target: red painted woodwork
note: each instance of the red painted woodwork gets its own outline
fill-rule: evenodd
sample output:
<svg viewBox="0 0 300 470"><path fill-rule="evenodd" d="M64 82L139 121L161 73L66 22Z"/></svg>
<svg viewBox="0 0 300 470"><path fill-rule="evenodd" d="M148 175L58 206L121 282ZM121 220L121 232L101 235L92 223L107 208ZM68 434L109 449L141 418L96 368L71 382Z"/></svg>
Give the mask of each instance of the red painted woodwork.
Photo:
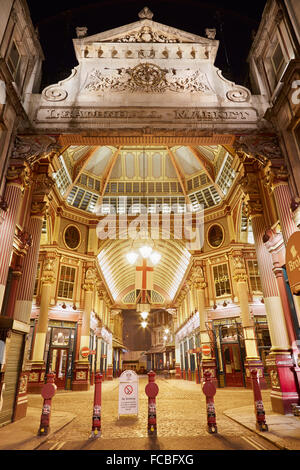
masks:
<svg viewBox="0 0 300 470"><path fill-rule="evenodd" d="M243 380L243 374L241 361L239 347L238 343L230 343L228 344L222 344L222 350L224 369L225 376L226 386L231 387L244 387Z"/></svg>

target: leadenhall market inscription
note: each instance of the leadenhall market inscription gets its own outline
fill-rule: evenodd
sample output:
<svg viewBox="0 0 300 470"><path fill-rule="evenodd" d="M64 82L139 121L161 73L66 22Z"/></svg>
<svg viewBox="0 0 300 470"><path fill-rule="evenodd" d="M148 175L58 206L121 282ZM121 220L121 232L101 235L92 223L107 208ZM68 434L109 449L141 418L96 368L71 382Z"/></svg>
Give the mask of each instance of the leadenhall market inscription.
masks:
<svg viewBox="0 0 300 470"><path fill-rule="evenodd" d="M172 121L185 122L183 121L221 122L232 122L236 123L237 121L246 122L257 122L257 114L255 110L251 108L243 109L224 109L212 108L206 109L202 108L186 109L143 109L134 109L130 110L126 109L96 108L81 107L81 108L64 107L58 108L40 107L37 111L35 120L36 124L49 122L57 120L61 121L86 120L87 122L92 120L131 121L149 120Z"/></svg>

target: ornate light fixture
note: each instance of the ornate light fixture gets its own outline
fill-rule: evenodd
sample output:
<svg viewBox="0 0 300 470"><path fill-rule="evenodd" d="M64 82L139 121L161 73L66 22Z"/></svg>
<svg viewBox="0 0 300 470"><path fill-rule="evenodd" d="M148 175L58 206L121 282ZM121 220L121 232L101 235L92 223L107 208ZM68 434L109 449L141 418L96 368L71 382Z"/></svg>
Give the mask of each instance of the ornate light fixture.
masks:
<svg viewBox="0 0 300 470"><path fill-rule="evenodd" d="M158 252L153 250L151 246L147 245L144 245L139 248L139 252L133 251L133 250L126 254L127 261L132 265L136 262L139 256L139 255L144 259L149 259L152 263L154 265L158 264L161 258L161 254Z"/></svg>

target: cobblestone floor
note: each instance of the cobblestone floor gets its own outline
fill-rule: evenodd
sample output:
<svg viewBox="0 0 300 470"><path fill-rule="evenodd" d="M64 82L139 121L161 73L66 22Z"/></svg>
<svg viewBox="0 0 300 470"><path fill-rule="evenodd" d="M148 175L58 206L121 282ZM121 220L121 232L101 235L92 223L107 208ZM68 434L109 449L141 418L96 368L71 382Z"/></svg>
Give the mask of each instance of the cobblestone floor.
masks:
<svg viewBox="0 0 300 470"><path fill-rule="evenodd" d="M207 422L206 413L206 401L200 386L192 382L180 380L168 380L161 378L157 378L157 383L159 387L159 393L157 397L157 416L158 436L163 437L192 437L207 436L206 426ZM148 382L148 377L139 377L139 417L118 417L118 379L102 383L102 439L139 438L147 436L147 409L148 399L145 393L145 387ZM56 439L70 440L74 441L88 439L91 432L94 387L87 392L59 391L52 400L52 411L67 411L76 414L76 418L68 426L57 433ZM253 404L253 391L242 388L225 388L217 390L215 397L218 430L226 439L242 434L243 428L224 415L223 411ZM29 406L41 409L42 405L41 395L29 395ZM268 404L270 391L262 391L264 403Z"/></svg>

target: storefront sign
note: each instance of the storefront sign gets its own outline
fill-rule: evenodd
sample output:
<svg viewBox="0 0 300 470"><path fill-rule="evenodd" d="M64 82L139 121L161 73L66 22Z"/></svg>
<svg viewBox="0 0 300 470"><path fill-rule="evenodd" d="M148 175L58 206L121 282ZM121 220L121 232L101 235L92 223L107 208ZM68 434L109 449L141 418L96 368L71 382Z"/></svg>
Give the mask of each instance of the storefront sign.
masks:
<svg viewBox="0 0 300 470"><path fill-rule="evenodd" d="M138 376L134 371L130 370L126 370L119 376L119 404L118 417L121 415L138 415Z"/></svg>
<svg viewBox="0 0 300 470"><path fill-rule="evenodd" d="M288 277L291 290L295 294L300 292L300 231L296 231L298 232L293 233L289 239L287 244L286 251L286 269Z"/></svg>
<svg viewBox="0 0 300 470"><path fill-rule="evenodd" d="M81 356L84 358L88 357L88 356L90 353L90 349L87 347L83 347L81 350Z"/></svg>
<svg viewBox="0 0 300 470"><path fill-rule="evenodd" d="M211 352L211 349L209 345L203 345L202 348L202 353L207 356L209 356Z"/></svg>

